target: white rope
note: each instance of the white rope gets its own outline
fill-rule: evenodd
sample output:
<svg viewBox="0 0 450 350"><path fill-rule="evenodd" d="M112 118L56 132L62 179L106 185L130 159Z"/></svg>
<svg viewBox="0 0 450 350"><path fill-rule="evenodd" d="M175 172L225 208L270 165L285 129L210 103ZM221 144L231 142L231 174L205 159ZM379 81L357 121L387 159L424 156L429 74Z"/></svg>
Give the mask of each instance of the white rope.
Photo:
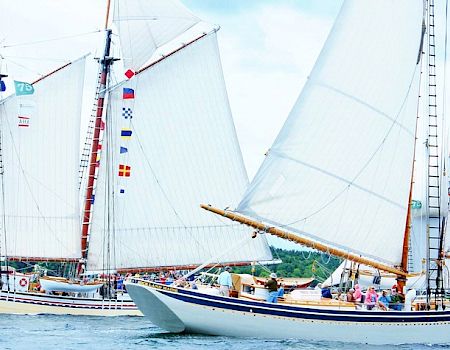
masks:
<svg viewBox="0 0 450 350"><path fill-rule="evenodd" d="M215 265L219 264L217 261L222 257L226 255L230 252L240 247L245 243L247 243L253 238L246 236L243 240L239 241L234 245L233 245L228 249L223 252L218 256L213 257L187 274L183 276L176 281L174 282L178 282L186 279L195 274L206 267L207 266L215 262L217 263Z"/></svg>

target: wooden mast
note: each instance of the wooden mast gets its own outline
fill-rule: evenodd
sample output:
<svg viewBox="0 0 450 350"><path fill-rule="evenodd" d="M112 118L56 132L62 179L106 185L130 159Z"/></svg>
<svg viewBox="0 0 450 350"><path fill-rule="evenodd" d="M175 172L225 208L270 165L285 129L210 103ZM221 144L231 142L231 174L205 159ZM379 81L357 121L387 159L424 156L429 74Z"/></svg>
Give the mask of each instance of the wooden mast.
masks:
<svg viewBox="0 0 450 350"><path fill-rule="evenodd" d="M104 29L107 30L108 28L109 16L110 10L111 0L107 0L107 5L106 16Z"/></svg>
<svg viewBox="0 0 450 350"><path fill-rule="evenodd" d="M105 24L106 38L105 47L103 57L98 61L101 66L101 75L99 81L97 107L95 120L95 124L91 149L91 153L89 165L89 172L85 198L85 202L83 216L81 242L81 251L83 261L87 260L89 239L88 240L91 217L91 210L93 202L94 184L96 177L96 170L97 156L99 148L100 134L102 127L103 110L104 106L109 68L113 61L110 55L112 29L108 29L108 23L110 4L110 0L107 0L107 12ZM78 268L78 272L81 273L81 263Z"/></svg>
<svg viewBox="0 0 450 350"><path fill-rule="evenodd" d="M403 241L402 256L400 268L404 271L408 272L408 262L409 248L409 244L411 229L411 204L412 200L413 180L413 176L411 177L410 194L409 192L408 208L406 222L404 237ZM406 285L406 277L398 274L396 279L397 283L398 291L403 292ZM412 172L414 172L414 160L413 163Z"/></svg>
<svg viewBox="0 0 450 350"><path fill-rule="evenodd" d="M268 226L259 222L250 219L236 213L214 208L209 205L201 205L201 208L225 217L231 220L239 222L257 229L261 231L299 244L349 260L373 267L377 269L389 272L405 278L408 274L406 272L400 269L371 260L352 253L346 252L342 250L328 246L324 244L313 241L307 238L300 237L286 231L274 227Z"/></svg>

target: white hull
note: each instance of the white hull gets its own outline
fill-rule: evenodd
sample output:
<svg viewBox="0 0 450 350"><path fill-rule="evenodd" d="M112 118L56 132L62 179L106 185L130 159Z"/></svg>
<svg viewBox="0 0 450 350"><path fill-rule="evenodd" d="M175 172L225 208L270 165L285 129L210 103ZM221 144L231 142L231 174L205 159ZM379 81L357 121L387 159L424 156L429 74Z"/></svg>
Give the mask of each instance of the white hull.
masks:
<svg viewBox="0 0 450 350"><path fill-rule="evenodd" d="M428 343L450 343L450 313L442 313L448 315L446 320L441 322L435 321L428 317L419 320L420 316L425 316L425 312L394 312L341 310L341 320L336 319L336 314L340 311L331 311L327 313L326 309L310 308L244 301L237 299L213 296L192 292L188 292L175 288L166 288L150 283L127 283L127 289L139 308L156 325L173 332L185 332L215 335L267 338L295 338L316 341L332 341L378 344ZM377 318L383 317L387 320L388 314L394 315L390 321L378 321ZM404 322L409 318L419 319L417 322ZM369 317L372 321L368 322Z"/></svg>
<svg viewBox="0 0 450 350"><path fill-rule="evenodd" d="M63 296L51 295L39 293L21 292L15 292L0 291L0 314L57 314L78 315L101 316L142 316L142 314L137 308L135 304L128 297L115 299L87 298L83 298Z"/></svg>
<svg viewBox="0 0 450 350"><path fill-rule="evenodd" d="M41 288L46 291L54 291L69 292L92 293L96 292L103 284L102 283L94 284L90 284L82 285L78 283L70 283L66 281L54 280L55 279L40 278Z"/></svg>

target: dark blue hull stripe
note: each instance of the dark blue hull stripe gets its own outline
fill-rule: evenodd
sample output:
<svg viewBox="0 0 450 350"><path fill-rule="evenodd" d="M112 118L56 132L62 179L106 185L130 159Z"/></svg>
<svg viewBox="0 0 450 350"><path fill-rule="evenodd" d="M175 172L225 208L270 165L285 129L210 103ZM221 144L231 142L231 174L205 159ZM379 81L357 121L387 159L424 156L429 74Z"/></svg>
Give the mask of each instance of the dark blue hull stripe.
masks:
<svg viewBox="0 0 450 350"><path fill-rule="evenodd" d="M175 299L188 303L214 308L245 312L255 314L267 315L300 319L330 321L359 322L372 323L425 323L450 322L450 311L427 311L407 312L395 311L391 312L379 311L360 311L356 310L352 311L308 308L278 304L271 304L224 297L205 294L177 288L177 292L173 292L165 290L157 289L158 292Z"/></svg>

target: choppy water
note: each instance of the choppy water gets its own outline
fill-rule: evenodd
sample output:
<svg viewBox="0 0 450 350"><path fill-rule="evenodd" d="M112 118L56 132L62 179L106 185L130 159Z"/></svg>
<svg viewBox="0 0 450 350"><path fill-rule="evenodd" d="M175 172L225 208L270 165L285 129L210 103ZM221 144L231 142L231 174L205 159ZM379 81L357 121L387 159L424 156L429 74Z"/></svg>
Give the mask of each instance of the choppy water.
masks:
<svg viewBox="0 0 450 350"><path fill-rule="evenodd" d="M136 317L94 317L38 315L34 316L10 315L0 315L0 349L72 349L76 350L105 349L123 350L128 349L190 349L227 350L233 349L246 350L273 350L296 349L306 350L319 349L377 350L381 349L398 350L413 349L417 350L442 349L450 349L450 344L446 346L414 345L392 347L320 342L308 342L296 340L269 340L191 335L170 334L154 326L144 318Z"/></svg>

